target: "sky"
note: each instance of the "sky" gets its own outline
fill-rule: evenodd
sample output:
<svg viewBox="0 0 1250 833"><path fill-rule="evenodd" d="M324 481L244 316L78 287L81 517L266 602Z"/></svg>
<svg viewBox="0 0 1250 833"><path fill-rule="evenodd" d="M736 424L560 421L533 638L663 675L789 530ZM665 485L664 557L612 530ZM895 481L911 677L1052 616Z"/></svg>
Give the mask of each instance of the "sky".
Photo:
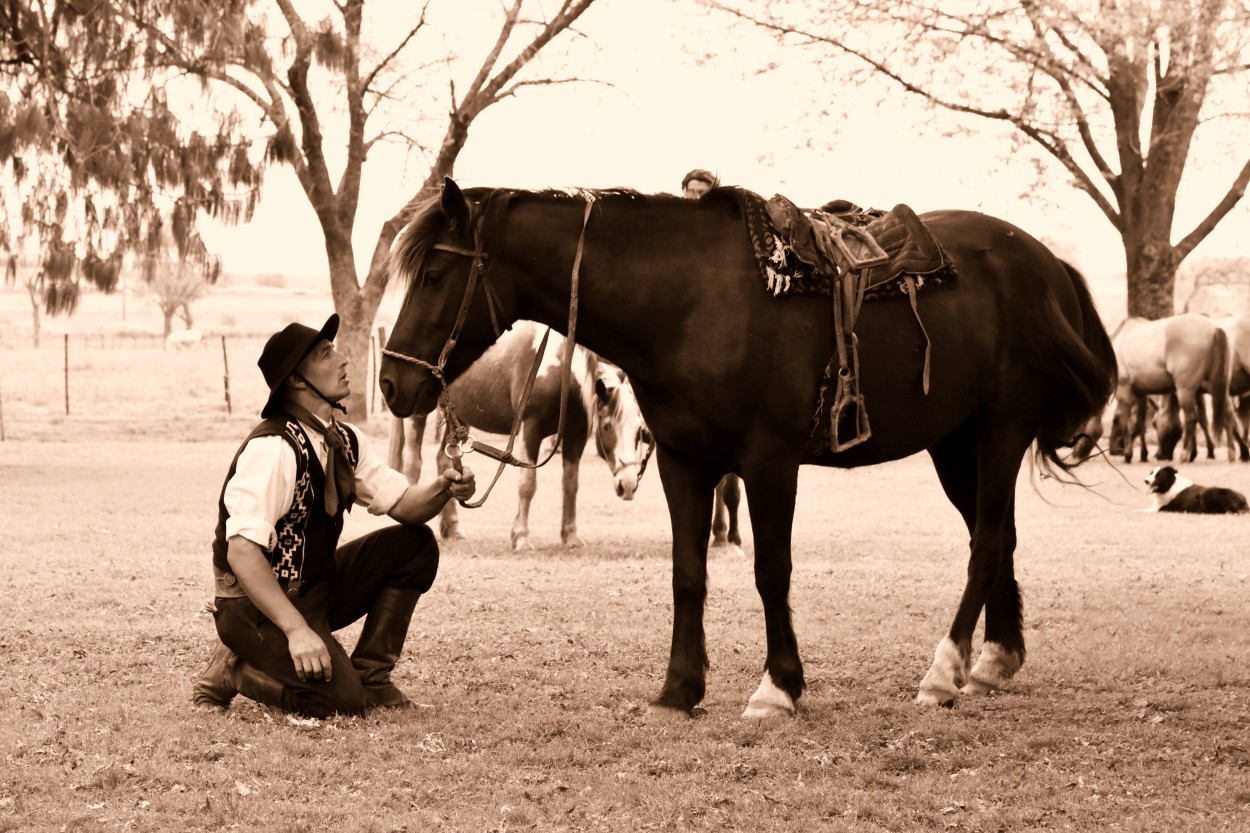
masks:
<svg viewBox="0 0 1250 833"><path fill-rule="evenodd" d="M476 119L454 173L461 186L503 186L529 188L632 187L644 192L678 192L682 175L693 167L709 168L726 182L769 196L780 192L800 205L815 206L839 196L866 207L888 208L901 202L920 212L948 207L980 210L1007 219L1032 234L1071 245L1082 269L1093 277L1123 273L1123 249L1111 225L1088 197L1075 191L1058 172L1055 188L1038 200L1020 198L1032 185L1031 165L1000 161L1005 145L998 137L943 136L930 126L916 98L895 94L879 107L875 95L851 104L852 117L837 125L817 125L806 115L829 91L824 80L800 61L789 60L765 34L740 29L726 36L696 3L667 0L598 0L577 25L597 51L592 65L571 71L597 82L527 90L522 97L493 106ZM270 168L258 213L248 226L207 230L206 243L220 254L227 272L313 276L327 273L321 235L311 208L289 169ZM358 266L364 274L382 223L411 197L426 173L421 159L384 151L369 157L355 236ZM430 20L444 31L449 46L475 57L496 31L497 0L435 1ZM1190 184L1178 212L1177 235L1189 229L1232 180L1216 159L1214 179ZM1194 256L1238 256L1250 225L1250 209L1241 204ZM762 74L753 70L778 61L782 66ZM375 18L381 31L392 24ZM853 90L836 91L844 100Z"/></svg>

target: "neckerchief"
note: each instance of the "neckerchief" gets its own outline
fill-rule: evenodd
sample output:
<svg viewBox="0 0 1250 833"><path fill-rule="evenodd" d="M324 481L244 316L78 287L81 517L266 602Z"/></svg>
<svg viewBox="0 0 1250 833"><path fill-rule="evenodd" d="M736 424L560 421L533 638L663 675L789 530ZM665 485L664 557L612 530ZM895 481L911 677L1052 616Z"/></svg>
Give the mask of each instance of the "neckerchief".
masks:
<svg viewBox="0 0 1250 833"><path fill-rule="evenodd" d="M337 515L342 495L342 505L345 510L350 510L356 499L354 469L349 459L339 427L332 414L328 425L324 425L322 421L298 404L289 401L283 404L283 409L302 422L318 430L327 445L327 459L324 467L325 477L325 510L331 516Z"/></svg>

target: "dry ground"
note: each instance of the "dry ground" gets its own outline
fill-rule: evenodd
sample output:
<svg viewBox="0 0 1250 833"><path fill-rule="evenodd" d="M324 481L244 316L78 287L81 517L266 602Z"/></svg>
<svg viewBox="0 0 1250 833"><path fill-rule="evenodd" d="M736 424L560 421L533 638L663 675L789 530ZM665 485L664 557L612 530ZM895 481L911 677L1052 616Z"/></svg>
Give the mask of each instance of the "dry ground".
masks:
<svg viewBox="0 0 1250 833"><path fill-rule="evenodd" d="M799 830L862 831L1244 831L1250 829L1250 519L1143 515L1142 466L1085 465L1080 473L1095 491L1020 478L1018 572L1025 594L1029 659L1011 691L944 711L918 709L911 698L959 598L968 538L923 457L858 472L804 470L796 522L793 611L810 685L795 719L759 724L738 717L763 668L763 633L749 558L713 553L707 615L709 694L696 718L679 724L649 724L644 708L661 684L671 625L667 516L654 472L633 504L614 499L605 466L586 458L580 508L583 551L558 548L558 469L543 469L532 522L537 551L515 555L506 548L517 480L506 474L487 507L462 517L469 541L445 546L438 582L419 606L397 679L423 705L417 712L299 724L243 700L223 716L188 708L189 680L202 669L213 641L211 621L199 613L208 593L208 549L221 477L265 394L254 364L262 334L289 320L316 321L330 311L328 297L247 287L217 291L197 307L203 329L228 336L234 415L224 414L220 342L178 355L114 339L119 299L88 295L71 331L71 415L64 415L62 343L51 335L37 352L27 345L25 296L0 291L0 296L0 673L0 831L238 831ZM1195 479L1250 491L1250 467L1202 461L1185 469ZM132 298L128 324L152 330L152 312ZM358 510L349 535L376 524ZM366 425L376 442L385 442L385 421Z"/></svg>
<svg viewBox="0 0 1250 833"><path fill-rule="evenodd" d="M648 723L644 705L660 689L670 626L668 531L658 482L651 473L635 503L614 499L605 466L587 458L580 511L584 551L558 549L557 470L542 470L532 527L538 550L516 556L506 551L516 478L507 474L486 507L462 519L470 540L445 547L438 583L419 606L397 678L423 706L416 712L298 724L243 700L224 716L189 709L189 681L203 666L213 639L210 620L201 616L216 495L235 439L185 443L175 427L142 437L0 444L4 541L0 556L0 831L835 830L857 831L1004 830L1243 831L1250 828L1250 562L1245 544L1249 519L1142 515L1141 465L1122 467L1124 477L1097 461L1082 470L1098 494L1021 477L1018 571L1025 593L1030 657L1012 691L943 711L919 709L910 700L962 589L967 536L923 458L858 472L804 470L796 526L793 609L810 685L795 719L759 724L738 717L762 668L762 622L748 558L713 553L708 611L709 691L697 718L674 726ZM1250 489L1250 466L1202 462L1187 468L1196 479ZM348 533L373 526L358 510Z"/></svg>

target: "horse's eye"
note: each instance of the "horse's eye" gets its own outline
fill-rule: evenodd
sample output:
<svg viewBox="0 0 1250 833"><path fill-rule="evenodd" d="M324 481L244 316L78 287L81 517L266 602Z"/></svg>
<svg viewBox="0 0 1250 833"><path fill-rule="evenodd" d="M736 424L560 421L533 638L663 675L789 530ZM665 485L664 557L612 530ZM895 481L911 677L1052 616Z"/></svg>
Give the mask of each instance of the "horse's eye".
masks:
<svg viewBox="0 0 1250 833"><path fill-rule="evenodd" d="M638 436L640 444L651 444L653 441L650 431L646 427L639 429Z"/></svg>
<svg viewBox="0 0 1250 833"><path fill-rule="evenodd" d="M443 279L445 275L440 269L427 269L423 274L422 279L422 283L427 286L437 286Z"/></svg>

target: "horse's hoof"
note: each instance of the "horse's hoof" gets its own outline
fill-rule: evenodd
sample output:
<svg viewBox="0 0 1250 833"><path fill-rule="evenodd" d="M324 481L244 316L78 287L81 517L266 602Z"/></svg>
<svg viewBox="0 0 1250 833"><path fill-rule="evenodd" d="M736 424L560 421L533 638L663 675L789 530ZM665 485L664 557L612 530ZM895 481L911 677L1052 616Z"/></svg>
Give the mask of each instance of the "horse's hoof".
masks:
<svg viewBox="0 0 1250 833"><path fill-rule="evenodd" d="M942 689L930 689L922 688L918 693L915 700L918 705L931 707L934 706L951 709L955 707L957 700L957 692L953 692Z"/></svg>
<svg viewBox="0 0 1250 833"><path fill-rule="evenodd" d="M757 690L753 693L742 715L745 718L762 719L794 716L796 710L793 698L773 682L770 674L766 671Z"/></svg>
<svg viewBox="0 0 1250 833"><path fill-rule="evenodd" d="M647 720L653 722L673 723L687 721L693 716L690 711L653 703L647 707Z"/></svg>
<svg viewBox="0 0 1250 833"><path fill-rule="evenodd" d="M534 548L528 536L522 536L524 537L514 538L511 543L513 552L519 552L533 550Z"/></svg>
<svg viewBox="0 0 1250 833"><path fill-rule="evenodd" d="M1011 680L1023 665L1023 659L1017 652L1005 650L1000 643L988 641L983 645L980 657L970 672L968 681L962 688L963 694L982 695L1006 688Z"/></svg>
<svg viewBox="0 0 1250 833"><path fill-rule="evenodd" d="M562 540L563 546L567 548L580 548L584 547L584 542L575 534L564 537Z"/></svg>
<svg viewBox="0 0 1250 833"><path fill-rule="evenodd" d="M761 704L749 703L742 715L743 718L752 719L763 719L790 718L794 717L795 713L793 706L787 708L771 704Z"/></svg>
<svg viewBox="0 0 1250 833"><path fill-rule="evenodd" d="M458 541L465 540L464 534L457 528L454 528L446 530L440 530L440 537L445 541Z"/></svg>
<svg viewBox="0 0 1250 833"><path fill-rule="evenodd" d="M980 695L985 695L1000 689L999 687L986 680L979 679L974 675L962 689L962 694L975 696Z"/></svg>

